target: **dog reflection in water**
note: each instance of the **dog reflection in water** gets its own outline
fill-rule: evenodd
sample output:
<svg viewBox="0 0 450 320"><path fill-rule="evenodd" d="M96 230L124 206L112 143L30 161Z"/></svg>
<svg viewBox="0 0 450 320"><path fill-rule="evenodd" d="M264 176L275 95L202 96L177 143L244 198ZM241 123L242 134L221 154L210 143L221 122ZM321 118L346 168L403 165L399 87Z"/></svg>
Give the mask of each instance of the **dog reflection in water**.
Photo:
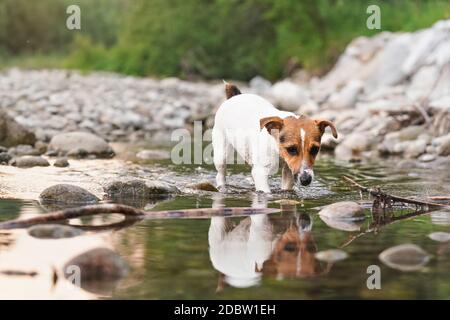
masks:
<svg viewBox="0 0 450 320"><path fill-rule="evenodd" d="M222 290L227 284L233 287L244 288L259 284L263 276L276 278L280 280L287 278L314 277L328 272L331 266L322 263L314 258L314 254L318 251L312 233L312 221L308 214L297 214L296 210L294 205L282 205L282 217L272 217L265 214L252 216L242 219L236 226L232 219L223 217L212 217L209 232L209 251L212 264L221 274L219 278L218 291ZM263 194L256 194L253 200L252 207L267 207L267 200ZM214 201L213 207L218 207L222 205L222 199L219 194Z"/></svg>

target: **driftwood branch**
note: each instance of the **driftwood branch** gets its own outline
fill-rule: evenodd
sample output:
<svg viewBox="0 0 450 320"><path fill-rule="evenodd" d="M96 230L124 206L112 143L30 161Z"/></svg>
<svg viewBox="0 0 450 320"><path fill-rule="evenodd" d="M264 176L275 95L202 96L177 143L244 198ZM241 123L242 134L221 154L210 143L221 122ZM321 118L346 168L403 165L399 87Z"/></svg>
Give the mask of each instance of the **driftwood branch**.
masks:
<svg viewBox="0 0 450 320"><path fill-rule="evenodd" d="M372 189L361 185L352 179L346 176L343 176L344 181L345 180L362 191L368 193L374 197L390 198L392 201L416 205L417 206L427 207L431 209L438 208L443 208L448 207L447 205L433 202L417 200L415 199L410 199L389 194L385 193L378 189Z"/></svg>
<svg viewBox="0 0 450 320"><path fill-rule="evenodd" d="M363 186L347 176L343 176L344 181L345 180L362 191L368 193L376 198L373 203L372 210L372 215L373 221L367 229L357 234L350 237L341 247L345 247L352 243L355 240L366 234L378 231L381 227L400 221L413 218L437 209L445 208L449 208L449 205L400 197L385 193L378 189L373 189ZM417 210L398 216L393 215L391 206L380 208L382 203L386 205L392 202L397 202L411 204L421 207L421 210ZM446 200L450 197L428 197L428 199L437 200Z"/></svg>
<svg viewBox="0 0 450 320"><path fill-rule="evenodd" d="M111 214L123 214L126 220L163 219L184 218L208 218L214 216L243 216L257 214L265 214L277 212L280 209L264 208L249 208L245 207L225 208L209 208L178 210L156 211L145 211L129 206L118 204L98 204L62 210L40 215L32 218L11 220L0 223L0 229L8 229L25 228L33 225L54 222L64 221L64 220L96 215Z"/></svg>

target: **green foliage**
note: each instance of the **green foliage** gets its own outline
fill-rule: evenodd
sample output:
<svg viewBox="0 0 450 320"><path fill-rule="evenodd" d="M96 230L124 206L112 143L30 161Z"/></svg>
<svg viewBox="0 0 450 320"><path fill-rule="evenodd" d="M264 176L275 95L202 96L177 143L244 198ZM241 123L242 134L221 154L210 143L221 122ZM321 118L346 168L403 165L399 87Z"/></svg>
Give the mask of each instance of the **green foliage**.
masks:
<svg viewBox="0 0 450 320"><path fill-rule="evenodd" d="M367 7L370 3L380 5L382 31L411 31L431 26L437 20L450 17L450 2L443 0L402 0L392 1L372 0L254 0L80 0L0 0L0 54L17 56L26 53L62 53L68 55L64 66L86 70L107 70L137 75L176 76L189 77L249 79L258 73L272 80L285 75L295 65L303 67L317 75L329 69L348 43L354 38L361 35L370 36L380 31L366 28ZM78 4L81 9L82 31L70 31L65 27L66 7L70 4Z"/></svg>

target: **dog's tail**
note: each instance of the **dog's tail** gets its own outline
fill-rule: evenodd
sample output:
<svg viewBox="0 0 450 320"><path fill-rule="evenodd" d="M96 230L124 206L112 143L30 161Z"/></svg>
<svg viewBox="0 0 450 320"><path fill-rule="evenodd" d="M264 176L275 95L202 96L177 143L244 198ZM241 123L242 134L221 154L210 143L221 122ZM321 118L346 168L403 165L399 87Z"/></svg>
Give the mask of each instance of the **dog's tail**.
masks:
<svg viewBox="0 0 450 320"><path fill-rule="evenodd" d="M237 87L236 85L232 84L229 83L224 80L223 81L225 85L225 88L226 98L229 99L234 96L241 94L241 92Z"/></svg>

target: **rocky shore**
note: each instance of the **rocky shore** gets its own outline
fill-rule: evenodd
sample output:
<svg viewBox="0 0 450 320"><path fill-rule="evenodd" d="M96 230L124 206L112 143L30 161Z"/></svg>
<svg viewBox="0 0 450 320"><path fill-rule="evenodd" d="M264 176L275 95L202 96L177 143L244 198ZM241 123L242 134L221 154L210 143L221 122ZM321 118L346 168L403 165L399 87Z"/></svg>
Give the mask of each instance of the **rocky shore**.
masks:
<svg viewBox="0 0 450 320"><path fill-rule="evenodd" d="M436 22L431 28L411 33L395 33L383 32L371 38L359 37L350 43L331 71L321 78L313 77L302 71L273 84L261 77L256 77L247 84L238 83L242 91L260 94L283 109L334 121L340 136L336 142L328 132L323 138L323 148L333 152L336 158L346 161L360 161L366 158L394 156L404 159L416 159L422 163L448 162L450 151L450 19ZM0 73L0 162L24 168L50 165L49 157L58 157L54 165L61 167L70 165L70 158L112 158L115 153L110 146L111 142L169 141L171 132L179 128L192 128L193 121L200 120L209 128L213 125L215 110L225 98L222 81L204 82L189 82L174 78L161 79L139 78L99 72L86 75L76 71L58 70L27 70L11 69Z"/></svg>

